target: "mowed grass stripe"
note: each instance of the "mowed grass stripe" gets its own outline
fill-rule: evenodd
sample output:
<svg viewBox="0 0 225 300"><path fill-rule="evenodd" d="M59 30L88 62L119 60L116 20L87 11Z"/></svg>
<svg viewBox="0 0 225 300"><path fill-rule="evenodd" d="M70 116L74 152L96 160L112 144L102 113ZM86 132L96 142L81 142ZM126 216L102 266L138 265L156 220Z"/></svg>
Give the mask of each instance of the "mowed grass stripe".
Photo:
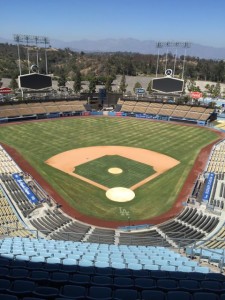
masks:
<svg viewBox="0 0 225 300"><path fill-rule="evenodd" d="M130 211L131 219L137 220L140 219L144 220L160 214L168 210L173 204L185 180L200 149L210 143L217 138L217 134L205 128L175 125L168 122L154 122L147 120L128 118L110 118L104 117L98 118L88 117L80 118L56 119L47 121L18 124L11 124L7 126L0 127L0 141L4 142L17 149L29 162L72 206L84 214L108 220L121 220L125 218L119 214L120 206ZM54 155L69 150L83 147L96 146L100 146L105 145L138 147L162 153L170 156L180 161L179 165L163 174L146 184L135 190L136 197L130 203L116 203L107 199L104 191L74 177L68 175L45 164L45 161Z"/></svg>

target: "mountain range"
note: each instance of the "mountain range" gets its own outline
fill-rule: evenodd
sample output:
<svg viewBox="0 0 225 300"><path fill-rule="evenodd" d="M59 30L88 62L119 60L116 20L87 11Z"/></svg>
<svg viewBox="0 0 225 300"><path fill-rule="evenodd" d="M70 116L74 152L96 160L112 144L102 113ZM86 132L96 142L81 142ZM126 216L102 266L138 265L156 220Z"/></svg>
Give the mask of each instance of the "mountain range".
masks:
<svg viewBox="0 0 225 300"><path fill-rule="evenodd" d="M130 38L124 39L109 39L91 40L85 39L73 41L68 42L60 40L51 40L51 47L60 49L69 48L74 51L95 52L132 52L144 54L157 54L158 50L156 47L156 41L150 40L141 40ZM186 49L186 55L191 56L208 59L225 59L225 48L219 48L211 46L206 46L198 44L193 43L190 47ZM0 43L6 43L13 44L14 40L6 39L0 37ZM185 54L185 48L178 48L177 52L179 56ZM166 48L159 49L159 54L164 54L167 50ZM175 49L169 48L169 51L173 54L175 54Z"/></svg>

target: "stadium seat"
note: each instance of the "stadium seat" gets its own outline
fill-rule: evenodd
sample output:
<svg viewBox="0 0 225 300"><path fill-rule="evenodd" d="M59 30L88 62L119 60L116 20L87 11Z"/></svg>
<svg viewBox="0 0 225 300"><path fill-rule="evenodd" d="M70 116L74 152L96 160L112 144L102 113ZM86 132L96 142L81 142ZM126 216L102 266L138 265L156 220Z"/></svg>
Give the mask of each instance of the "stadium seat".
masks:
<svg viewBox="0 0 225 300"><path fill-rule="evenodd" d="M114 272L113 268L109 267L105 267L103 268L99 267L95 267L95 275L96 275L112 276L113 274L113 270Z"/></svg>
<svg viewBox="0 0 225 300"><path fill-rule="evenodd" d="M64 285L61 289L59 293L60 296L64 298L81 299L85 299L86 295L86 290L84 286L74 285Z"/></svg>
<svg viewBox="0 0 225 300"><path fill-rule="evenodd" d="M114 276L127 277L131 277L132 275L132 271L129 269L115 269L114 272Z"/></svg>
<svg viewBox="0 0 225 300"><path fill-rule="evenodd" d="M49 299L51 299L58 296L59 294L59 290L56 288L52 287L38 286L38 288L37 286L33 292L33 295L39 297Z"/></svg>
<svg viewBox="0 0 225 300"><path fill-rule="evenodd" d="M29 277L29 271L28 269L20 268L12 268L7 276L9 278L14 280L15 279L25 279Z"/></svg>
<svg viewBox="0 0 225 300"><path fill-rule="evenodd" d="M75 274L77 273L73 274L69 281L69 285L70 284L80 285L88 287L90 284L90 275L84 274Z"/></svg>
<svg viewBox="0 0 225 300"><path fill-rule="evenodd" d="M91 285L104 286L112 287L113 285L113 278L108 276L102 276L96 275L92 277L91 281Z"/></svg>
<svg viewBox="0 0 225 300"><path fill-rule="evenodd" d="M156 289L156 281L154 279L150 278L135 278L134 280L134 284L135 288L139 290L140 291L146 289L144 290L149 289Z"/></svg>
<svg viewBox="0 0 225 300"><path fill-rule="evenodd" d="M144 269L149 270L159 270L159 266L157 265L150 265L146 264L148 265L144 265Z"/></svg>
<svg viewBox="0 0 225 300"><path fill-rule="evenodd" d="M194 269L195 272L206 273L210 273L210 269L207 267L196 266Z"/></svg>
<svg viewBox="0 0 225 300"><path fill-rule="evenodd" d="M110 263L105 261L98 261L94 262L94 265L95 267L104 268L110 267Z"/></svg>
<svg viewBox="0 0 225 300"><path fill-rule="evenodd" d="M177 290L178 286L177 288L177 281L172 279L158 279L157 282L157 287L161 290L165 291L172 290Z"/></svg>
<svg viewBox="0 0 225 300"><path fill-rule="evenodd" d="M179 288L185 291L192 292L202 291L200 289L199 281L195 280L187 279L181 279L179 282Z"/></svg>
<svg viewBox="0 0 225 300"><path fill-rule="evenodd" d="M214 293L201 292L198 292L194 293L192 297L193 297L193 300L219 300L219 296L218 295Z"/></svg>
<svg viewBox="0 0 225 300"><path fill-rule="evenodd" d="M126 289L130 288L134 288L134 282L132 278L128 277L114 277L114 281L113 284L114 288L126 288Z"/></svg>
<svg viewBox="0 0 225 300"><path fill-rule="evenodd" d="M49 277L49 281L52 285L56 286L60 285L65 284L69 281L69 273L63 272L59 272L55 271L57 272L52 272L50 278Z"/></svg>
<svg viewBox="0 0 225 300"><path fill-rule="evenodd" d="M31 281L25 280L14 280L16 281L12 281L12 285L10 287L7 291L11 294L13 294L17 296L23 297L27 296L31 296L33 291L34 291L35 287L35 283Z"/></svg>
<svg viewBox="0 0 225 300"><path fill-rule="evenodd" d="M114 294L114 298L117 298L121 300L134 300L138 299L138 293L136 290L128 289L127 289L123 288L125 289L115 289Z"/></svg>
<svg viewBox="0 0 225 300"><path fill-rule="evenodd" d="M50 277L49 272L45 271L37 270L32 270L29 277L32 281L37 282L39 284L48 283Z"/></svg>
<svg viewBox="0 0 225 300"><path fill-rule="evenodd" d="M163 291L155 290L143 290L141 293L141 299L144 300L154 299L161 300L165 300L166 298L165 293ZM182 300L181 298L180 300Z"/></svg>
<svg viewBox="0 0 225 300"><path fill-rule="evenodd" d="M219 281L215 281L206 280L202 281L201 282L201 287L204 291L217 293L221 291L222 287L221 283Z"/></svg>
<svg viewBox="0 0 225 300"><path fill-rule="evenodd" d="M167 294L167 300L192 300L192 296L189 292L183 291L168 291Z"/></svg>
<svg viewBox="0 0 225 300"><path fill-rule="evenodd" d="M1 293L10 288L11 282L10 280L4 279L0 279L0 293Z"/></svg>
<svg viewBox="0 0 225 300"><path fill-rule="evenodd" d="M0 294L0 299L3 300L18 300L19 298L17 296L13 295L4 294Z"/></svg>
<svg viewBox="0 0 225 300"><path fill-rule="evenodd" d="M107 300L111 300L112 296L112 289L109 287L103 287L95 286L91 286L89 290L87 299L96 300L102 299ZM127 299L129 299L128 297Z"/></svg>

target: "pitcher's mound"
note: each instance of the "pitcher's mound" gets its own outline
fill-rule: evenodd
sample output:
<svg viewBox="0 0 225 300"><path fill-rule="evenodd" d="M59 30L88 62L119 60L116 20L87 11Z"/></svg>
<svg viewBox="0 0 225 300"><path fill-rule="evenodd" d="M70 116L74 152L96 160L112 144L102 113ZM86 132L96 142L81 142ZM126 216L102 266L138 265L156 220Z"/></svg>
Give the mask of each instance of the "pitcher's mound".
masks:
<svg viewBox="0 0 225 300"><path fill-rule="evenodd" d="M121 187L110 188L106 193L106 197L111 200L113 201L120 202L126 202L130 201L135 197L135 193L131 190L127 188Z"/></svg>
<svg viewBox="0 0 225 300"><path fill-rule="evenodd" d="M109 168L108 171L109 173L114 174L120 174L124 171L120 168L113 167L115 168Z"/></svg>

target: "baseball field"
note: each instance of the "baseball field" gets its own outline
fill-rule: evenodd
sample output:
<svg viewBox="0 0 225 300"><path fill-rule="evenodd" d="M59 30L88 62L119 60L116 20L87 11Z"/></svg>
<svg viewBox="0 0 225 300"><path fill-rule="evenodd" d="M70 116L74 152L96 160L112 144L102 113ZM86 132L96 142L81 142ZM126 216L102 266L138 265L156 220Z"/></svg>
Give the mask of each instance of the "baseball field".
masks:
<svg viewBox="0 0 225 300"><path fill-rule="evenodd" d="M194 126L187 126L165 122L159 122L130 118L89 117L81 118L67 118L7 125L0 128L0 141L17 150L28 162L51 186L69 205L82 214L99 219L115 221L124 221L128 217L120 212L126 210L129 214L131 221L144 221L160 215L171 209L201 149L219 138L218 134L206 128ZM123 188L133 192L134 196L131 200L123 197L113 197L113 201L105 192L116 187Z"/></svg>

